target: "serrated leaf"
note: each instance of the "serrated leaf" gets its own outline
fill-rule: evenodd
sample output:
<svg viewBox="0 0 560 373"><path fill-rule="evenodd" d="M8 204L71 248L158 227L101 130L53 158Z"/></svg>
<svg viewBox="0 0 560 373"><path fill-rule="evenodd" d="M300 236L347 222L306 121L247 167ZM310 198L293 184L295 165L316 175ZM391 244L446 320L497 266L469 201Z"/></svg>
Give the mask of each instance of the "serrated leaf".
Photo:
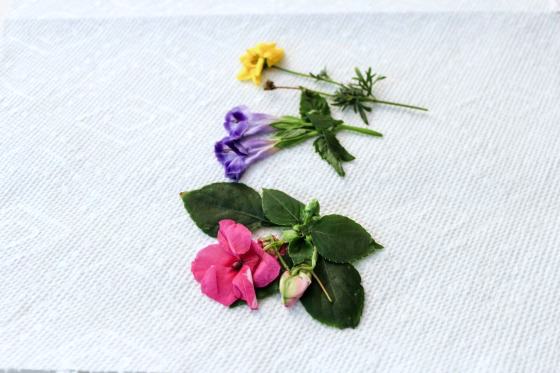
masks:
<svg viewBox="0 0 560 373"><path fill-rule="evenodd" d="M328 104L325 98L318 94L309 90L303 90L301 94L300 101L300 115L304 120L309 122L309 114L313 114L313 113L326 115L330 115L330 109Z"/></svg>
<svg viewBox="0 0 560 373"><path fill-rule="evenodd" d="M344 263L351 262L366 256L381 248L381 245L377 244L366 230L362 226L351 219L340 215L326 215L317 220L310 228L310 232L314 243L320 255L331 262Z"/></svg>
<svg viewBox="0 0 560 373"><path fill-rule="evenodd" d="M291 226L302 222L302 217L305 206L304 204L283 192L272 189L263 189L262 205L264 213L268 220L275 224L282 226Z"/></svg>
<svg viewBox="0 0 560 373"><path fill-rule="evenodd" d="M300 300L308 313L314 318L324 324L341 329L348 328L355 328L359 323L362 314L364 302L364 292L361 282L361 278L357 270L350 264L341 264L331 263L319 257L314 272L324 285L332 299L332 304L327 298L315 278Z"/></svg>
<svg viewBox="0 0 560 373"><path fill-rule="evenodd" d="M255 230L261 227L263 223L267 222L262 209L262 203L260 195L253 189L241 183L214 183L193 191L180 193L184 205L190 216L198 227L205 233L213 237L217 235L219 221L225 219L231 219L246 226L251 230Z"/></svg>
<svg viewBox="0 0 560 373"><path fill-rule="evenodd" d="M312 244L307 240L303 237L299 237L289 243L288 252L291 259L292 259L293 265L298 265L302 263L314 264L313 256L314 252L314 248Z"/></svg>
<svg viewBox="0 0 560 373"><path fill-rule="evenodd" d="M342 162L350 161L355 159L340 143L332 132L328 131L323 131L322 135L314 141L314 146L316 151L325 161L331 165L340 176L346 176L342 166Z"/></svg>

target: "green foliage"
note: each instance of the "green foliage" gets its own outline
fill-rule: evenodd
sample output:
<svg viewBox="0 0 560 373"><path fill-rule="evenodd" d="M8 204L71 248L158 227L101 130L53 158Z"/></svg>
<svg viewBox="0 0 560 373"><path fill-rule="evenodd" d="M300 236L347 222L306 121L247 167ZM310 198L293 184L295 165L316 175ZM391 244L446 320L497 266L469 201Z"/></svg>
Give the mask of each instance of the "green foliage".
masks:
<svg viewBox="0 0 560 373"><path fill-rule="evenodd" d="M180 193L184 206L195 223L203 232L211 236L216 237L218 229L218 224L220 220L227 219L231 219L246 226L251 230L255 230L259 228L264 224L266 225L267 221L263 213L261 197L256 191L242 183L214 183L197 190Z"/></svg>
<svg viewBox="0 0 560 373"><path fill-rule="evenodd" d="M357 260L366 256L381 248L373 239L369 233L359 224L347 217L339 215L327 215L322 217L311 225L310 232L314 243L320 255L332 262L345 263Z"/></svg>
<svg viewBox="0 0 560 373"><path fill-rule="evenodd" d="M299 201L295 199L283 192L272 189L263 189L262 204L264 213L268 220L273 223L280 226L292 226L302 222L303 212L305 205Z"/></svg>
<svg viewBox="0 0 560 373"><path fill-rule="evenodd" d="M328 299L317 281L313 282L300 300L308 313L314 318L324 324L341 329L348 328L355 328L359 323L362 314L364 303L364 290L361 284L361 278L357 270L350 264L341 264L331 263L319 257L314 272L321 281L332 299L332 303Z"/></svg>

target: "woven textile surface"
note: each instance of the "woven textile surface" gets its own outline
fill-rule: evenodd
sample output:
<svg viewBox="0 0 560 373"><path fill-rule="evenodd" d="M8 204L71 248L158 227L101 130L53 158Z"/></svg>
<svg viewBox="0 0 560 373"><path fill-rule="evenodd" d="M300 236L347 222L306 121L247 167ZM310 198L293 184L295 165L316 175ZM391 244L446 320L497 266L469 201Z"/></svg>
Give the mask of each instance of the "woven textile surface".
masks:
<svg viewBox="0 0 560 373"><path fill-rule="evenodd" d="M0 367L63 369L178 371L284 371L305 367L306 371L495 372L559 371L560 367L560 252L560 18L554 14L441 14L382 14L335 16L227 16L100 20L12 20L5 25L0 54ZM312 320L300 304L286 311L276 296L261 302L256 313L242 307L229 310L203 296L189 269L197 250L212 242L185 214L178 193L224 179L222 170L213 156L213 142L225 134L221 124L226 110L243 103L255 110L276 115L297 113L298 94L288 91L267 92L235 80L239 57L246 48L261 40L274 40L287 51L284 66L305 71L318 71L326 65L334 78L348 79L354 66L369 67L389 77L377 87L379 98L429 106L429 114L378 106L371 115L371 127L384 133L383 140L343 132L339 138L357 159L346 166L347 176L341 179L314 152L310 142L279 153L253 167L242 181L255 188L278 188L305 202L314 197L321 202L323 213L342 213L361 223L386 249L357 263L367 296L362 321L356 330L334 330ZM273 70L266 76L281 84L300 84L304 82ZM357 115L335 111L337 117L361 126Z"/></svg>

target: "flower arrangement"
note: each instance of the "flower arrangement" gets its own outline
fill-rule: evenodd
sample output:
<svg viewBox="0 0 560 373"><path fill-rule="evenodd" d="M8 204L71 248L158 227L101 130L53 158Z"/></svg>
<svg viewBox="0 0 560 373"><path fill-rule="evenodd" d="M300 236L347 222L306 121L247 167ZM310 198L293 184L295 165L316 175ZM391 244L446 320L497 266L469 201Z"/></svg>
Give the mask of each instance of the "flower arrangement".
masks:
<svg viewBox="0 0 560 373"><path fill-rule="evenodd" d="M305 204L279 190L263 189L262 194L243 184L237 183L251 165L283 149L314 139L313 145L316 152L341 176L346 175L342 164L355 159L337 139L336 134L341 131L350 131L374 137L383 137L380 132L350 125L332 117L330 104L343 110L350 108L359 114L365 124L369 124L367 114L372 111L372 104L382 104L423 111L428 109L416 106L378 99L373 91L377 83L386 78L368 69L364 71L357 68L350 82L344 83L332 79L325 69L318 74L298 72L279 66L285 52L274 43L258 43L241 57L242 68L236 77L260 85L264 71L273 68L290 74L335 86L334 92L319 91L302 86L281 86L266 80L264 90L288 89L300 91L299 116L286 115L278 116L251 111L247 106L237 106L228 111L223 124L227 135L213 145L215 156L225 171L225 176L236 182L210 184L196 190L180 193L185 208L196 225L209 236L216 237L217 241L200 250L191 264L191 271L203 294L225 306L232 307L245 304L252 310L258 309L258 300L279 293L282 305L293 308L299 300L310 315L324 324L341 329L356 327L360 322L365 298L360 275L352 263L383 248L360 224L342 215L321 215L319 201L313 200ZM263 227L280 229L280 234L254 238L253 234Z"/></svg>
<svg viewBox="0 0 560 373"><path fill-rule="evenodd" d="M262 195L242 183L214 183L197 190L180 193L183 203L193 221L204 233L217 238L218 242L203 248L196 256L191 266L191 270L203 293L214 300L226 306L235 306L245 303L252 309L258 309L258 300L280 292L283 306L291 307L300 301L311 316L324 324L339 328L356 327L360 320L364 303L364 293L359 272L350 264L382 248L363 227L348 217L337 215L320 215L320 205L315 199L305 204L278 190L263 189ZM274 227L282 230L279 235L268 235L254 240L251 233L262 227Z"/></svg>

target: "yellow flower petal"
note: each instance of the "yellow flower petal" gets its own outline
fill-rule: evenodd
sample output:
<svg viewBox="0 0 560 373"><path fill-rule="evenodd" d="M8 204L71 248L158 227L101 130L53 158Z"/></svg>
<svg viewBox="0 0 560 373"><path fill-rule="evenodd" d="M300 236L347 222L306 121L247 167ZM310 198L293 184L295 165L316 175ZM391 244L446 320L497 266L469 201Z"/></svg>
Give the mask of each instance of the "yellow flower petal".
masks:
<svg viewBox="0 0 560 373"><path fill-rule="evenodd" d="M278 64L284 56L284 50L276 47L276 43L272 42L273 43L258 43L255 47L247 49L245 54L240 57L240 60L243 66L241 70L236 77L240 80L247 80L251 79L256 85L260 84L262 72L265 68Z"/></svg>

